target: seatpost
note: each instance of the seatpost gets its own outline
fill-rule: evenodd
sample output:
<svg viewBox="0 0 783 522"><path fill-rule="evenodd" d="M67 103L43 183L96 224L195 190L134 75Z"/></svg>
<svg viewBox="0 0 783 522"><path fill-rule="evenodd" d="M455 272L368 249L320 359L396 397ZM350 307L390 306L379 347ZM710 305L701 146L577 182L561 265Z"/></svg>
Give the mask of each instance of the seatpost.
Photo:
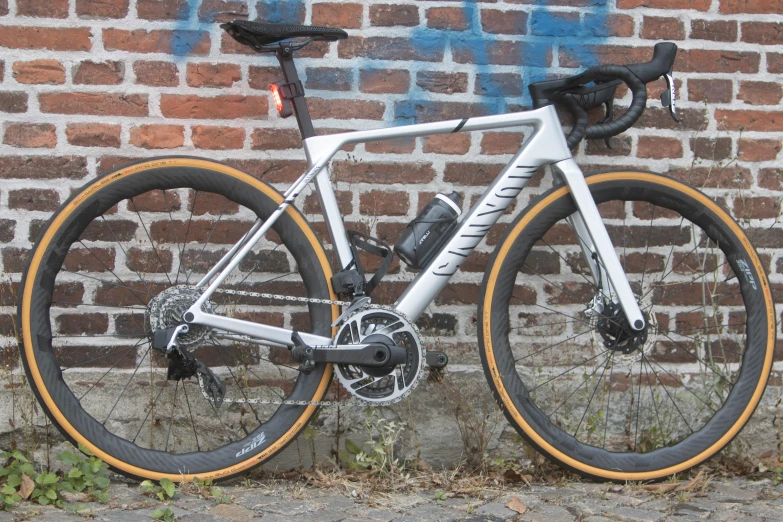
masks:
<svg viewBox="0 0 783 522"><path fill-rule="evenodd" d="M314 130L307 106L303 95L293 97L291 100L302 138L303 139L309 138L315 136ZM281 45L280 49L276 51L276 55L279 61L284 77L286 83L295 83L299 85L303 94L304 89L301 85L293 59L293 54L291 48L283 45Z"/></svg>

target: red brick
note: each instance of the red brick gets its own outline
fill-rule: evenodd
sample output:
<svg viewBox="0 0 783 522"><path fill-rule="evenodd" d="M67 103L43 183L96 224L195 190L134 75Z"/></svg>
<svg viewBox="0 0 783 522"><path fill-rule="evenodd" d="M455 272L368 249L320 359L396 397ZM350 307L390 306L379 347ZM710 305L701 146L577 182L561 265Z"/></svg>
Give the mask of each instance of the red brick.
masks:
<svg viewBox="0 0 783 522"><path fill-rule="evenodd" d="M733 86L731 80L710 80L688 79L688 99L692 101L714 103L727 103L731 101L733 93Z"/></svg>
<svg viewBox="0 0 783 522"><path fill-rule="evenodd" d="M79 17L90 18L107 18L114 19L123 18L127 16L129 8L129 0L76 0L76 12Z"/></svg>
<svg viewBox="0 0 783 522"><path fill-rule="evenodd" d="M78 313L74 314L63 314L55 318L58 333L67 334L100 334L106 332L108 328L108 315L100 313ZM81 362L84 358L77 359Z"/></svg>
<svg viewBox="0 0 783 522"><path fill-rule="evenodd" d="M198 13L200 21L209 23L224 22L229 22L235 19L246 19L248 15L248 4L247 0L202 0Z"/></svg>
<svg viewBox="0 0 783 522"><path fill-rule="evenodd" d="M399 94L408 92L410 81L410 74L408 70L392 69L362 69L360 72L360 82L359 87L361 92L378 94L387 93L392 93Z"/></svg>
<svg viewBox="0 0 783 522"><path fill-rule="evenodd" d="M90 51L92 47L90 39L92 31L88 28L63 28L4 26L0 26L0 47L19 49L43 49L55 51Z"/></svg>
<svg viewBox="0 0 783 522"><path fill-rule="evenodd" d="M65 68L58 60L34 60L27 62L15 62L12 68L13 76L17 82L25 84L63 84L65 81Z"/></svg>
<svg viewBox="0 0 783 522"><path fill-rule="evenodd" d="M720 0L720 13L725 14L783 14L783 5L777 0Z"/></svg>
<svg viewBox="0 0 783 522"><path fill-rule="evenodd" d="M178 69L176 64L162 61L136 61L133 65L134 73L136 77L136 83L151 86L175 86L179 85Z"/></svg>
<svg viewBox="0 0 783 522"><path fill-rule="evenodd" d="M225 162L232 166L270 183L291 183L300 177L307 169L307 162L298 160L274 160L225 160Z"/></svg>
<svg viewBox="0 0 783 522"><path fill-rule="evenodd" d="M417 7L413 5L376 4L370 6L369 14L371 26L378 26L387 27L394 26L415 26L419 24L419 16Z"/></svg>
<svg viewBox="0 0 783 522"><path fill-rule="evenodd" d="M356 163L348 161L334 161L332 171L333 179L350 183L375 183L380 184L409 183L428 183L434 179L435 173L430 163L421 162L411 163L404 163L398 162L388 163L368 162Z"/></svg>
<svg viewBox="0 0 783 522"><path fill-rule="evenodd" d="M680 18L644 16L640 36L645 39L666 40L681 40L685 39L685 28L683 22Z"/></svg>
<svg viewBox="0 0 783 522"><path fill-rule="evenodd" d="M171 191L152 191L133 198L133 202L127 204L130 211L167 213L170 211L176 211L182 208L181 200L178 193Z"/></svg>
<svg viewBox="0 0 783 522"><path fill-rule="evenodd" d="M689 38L694 39L729 42L733 42L737 40L738 34L738 26L737 21L731 20L691 20L691 32Z"/></svg>
<svg viewBox="0 0 783 522"><path fill-rule="evenodd" d="M416 84L424 90L434 92L446 94L461 93L467 92L467 86L468 74L463 72L453 73L435 71L418 71L416 77Z"/></svg>
<svg viewBox="0 0 783 522"><path fill-rule="evenodd" d="M117 125L97 123L69 123L66 129L66 136L69 143L76 146L93 147L105 147L116 148L120 147L121 141L121 126Z"/></svg>
<svg viewBox="0 0 783 522"><path fill-rule="evenodd" d="M436 41L423 46L417 44L409 38L369 37L353 37L340 41L338 45L338 56L343 59L358 58L385 60L410 60L432 62L439 62L443 60L445 48L445 42Z"/></svg>
<svg viewBox="0 0 783 522"><path fill-rule="evenodd" d="M761 169L759 172L758 183L759 187L777 191L783 191L783 169L773 168L769 168L767 169Z"/></svg>
<svg viewBox="0 0 783 522"><path fill-rule="evenodd" d="M376 153L405 154L409 154L415 150L415 138L401 138L403 139L388 140L369 142L365 143L365 151L372 153Z"/></svg>
<svg viewBox="0 0 783 522"><path fill-rule="evenodd" d="M9 10L8 9L8 0L0 0L0 16L4 16L8 14Z"/></svg>
<svg viewBox="0 0 783 522"><path fill-rule="evenodd" d="M681 141L675 138L644 136L640 136L638 141L637 150L637 156L641 158L661 159L668 158L679 158L683 156L683 149Z"/></svg>
<svg viewBox="0 0 783 522"><path fill-rule="evenodd" d="M353 89L353 81L354 77L353 70L347 68L335 67L306 67L305 72L306 79L304 88L309 89L335 91L348 91Z"/></svg>
<svg viewBox="0 0 783 522"><path fill-rule="evenodd" d="M53 157L43 156L0 156L0 179L56 179L60 178L73 179L83 178L87 173L87 161L85 157L69 156L57 156Z"/></svg>
<svg viewBox="0 0 783 522"><path fill-rule="evenodd" d="M56 190L46 189L22 189L9 191L8 204L8 209L15 209L37 211L54 211L59 207L60 201L60 197Z"/></svg>
<svg viewBox="0 0 783 522"><path fill-rule="evenodd" d="M251 88L265 91L269 91L269 85L284 79L279 66L250 66L248 72L248 83Z"/></svg>
<svg viewBox="0 0 783 522"><path fill-rule="evenodd" d="M6 127L3 143L16 147L29 148L54 148L57 142L56 135L56 127L52 124L39 124L17 123L10 123Z"/></svg>
<svg viewBox="0 0 783 522"><path fill-rule="evenodd" d="M649 61L652 56L651 49L643 47L634 47L611 45L589 45L580 44L576 45L562 45L559 54L560 67L577 68L588 67L596 63L603 64L632 63Z"/></svg>
<svg viewBox="0 0 783 522"><path fill-rule="evenodd" d="M612 156L616 157L621 156L629 156L631 152L631 141L629 136L620 136L609 138L610 142L611 148L607 147L604 140L588 140L585 149L586 154L593 156Z"/></svg>
<svg viewBox="0 0 783 522"><path fill-rule="evenodd" d="M774 82L750 81L741 81L738 98L749 104L756 105L777 105L783 96L783 88L780 83Z"/></svg>
<svg viewBox="0 0 783 522"><path fill-rule="evenodd" d="M180 30L127 30L112 28L103 29L103 40L105 49L111 51L125 51L137 53L172 53L191 55L205 55L209 53L210 45L210 39L208 31Z"/></svg>
<svg viewBox="0 0 783 522"><path fill-rule="evenodd" d="M91 93L64 93L43 93L39 94L40 111L45 113L106 115L129 116L148 116L148 104L147 95L135 94Z"/></svg>
<svg viewBox="0 0 783 522"><path fill-rule="evenodd" d="M691 148L696 158L717 161L728 159L731 155L732 151L732 139L728 137L719 137L717 138L691 138L690 143Z"/></svg>
<svg viewBox="0 0 783 522"><path fill-rule="evenodd" d="M16 9L17 15L38 17L43 18L67 18L68 14L68 0L17 0L16 5Z"/></svg>
<svg viewBox="0 0 783 522"><path fill-rule="evenodd" d="M741 40L745 42L766 45L779 45L783 44L783 22L744 22L742 25L742 36Z"/></svg>
<svg viewBox="0 0 783 522"><path fill-rule="evenodd" d="M425 13L427 20L427 27L434 29L464 31L470 26L470 21L466 15L472 11L457 7L436 7L427 9Z"/></svg>
<svg viewBox="0 0 783 522"><path fill-rule="evenodd" d="M347 29L356 29L361 27L362 23L363 9L363 5L359 3L319 3L312 6L312 24L318 26L323 26Z"/></svg>
<svg viewBox="0 0 783 522"><path fill-rule="evenodd" d="M307 102L308 108L312 118L317 119L333 118L338 119L359 119L382 120L385 108L385 104L377 101L357 100L331 99L310 98Z"/></svg>
<svg viewBox="0 0 783 522"><path fill-rule="evenodd" d="M676 69L685 72L722 73L755 73L759 72L760 54L753 52L742 52L719 50L690 49L678 51Z"/></svg>
<svg viewBox="0 0 783 522"><path fill-rule="evenodd" d="M73 84L115 85L122 83L124 76L124 63L119 61L96 62L86 61L75 66L73 72Z"/></svg>
<svg viewBox="0 0 783 522"><path fill-rule="evenodd" d="M408 193L403 191L391 192L379 190L372 190L360 195L360 212L365 215L376 216L403 216L407 214L409 206L409 202Z"/></svg>
<svg viewBox="0 0 783 522"><path fill-rule="evenodd" d="M423 153L454 154L463 155L468 153L471 143L470 134L448 134L444 135L436 135L423 138Z"/></svg>
<svg viewBox="0 0 783 522"><path fill-rule="evenodd" d="M212 150L224 150L241 149L244 143L245 135L244 129L224 126L192 126L192 142L198 148Z"/></svg>
<svg viewBox="0 0 783 522"><path fill-rule="evenodd" d="M775 132L783 131L783 112L779 111L772 111L768 112L748 110L735 110L717 109L715 112L715 118L719 125L724 125L727 130L735 130L741 127L746 131Z"/></svg>
<svg viewBox="0 0 783 522"><path fill-rule="evenodd" d="M621 9L634 9L640 7L646 7L659 9L672 10L691 9L701 11L708 11L713 0L617 0L617 7Z"/></svg>
<svg viewBox="0 0 783 522"><path fill-rule="evenodd" d="M194 87L230 87L236 82L241 80L241 71L239 65L235 64L228 64L192 63L187 65L187 75L186 80L188 85Z"/></svg>
<svg viewBox="0 0 783 522"><path fill-rule="evenodd" d="M447 163L444 172L444 181L465 186L488 186L498 175L504 166L501 164L493 164L460 162L461 163Z"/></svg>
<svg viewBox="0 0 783 522"><path fill-rule="evenodd" d="M300 132L296 129L264 128L259 128L254 130L251 136L252 143L251 148L254 150L274 150L297 149L302 148Z"/></svg>
<svg viewBox="0 0 783 522"><path fill-rule="evenodd" d="M780 214L781 206L781 202L780 198L772 197L738 197L734 199L734 216L739 219L754 219L777 218Z"/></svg>
<svg viewBox="0 0 783 522"><path fill-rule="evenodd" d="M524 134L517 132L484 132L481 141L481 153L490 155L505 154L514 154L519 150L524 139Z"/></svg>
<svg viewBox="0 0 783 522"><path fill-rule="evenodd" d="M523 11L504 11L492 9L481 9L481 18L482 30L487 33L496 34L501 34L524 35L527 31L527 13Z"/></svg>
<svg viewBox="0 0 783 522"><path fill-rule="evenodd" d="M781 139L755 139L743 138L739 140L738 146L739 158L742 161L774 161L781 150Z"/></svg>
<svg viewBox="0 0 783 522"><path fill-rule="evenodd" d="M268 115L268 102L266 97L234 95L226 95L206 98L194 95L173 95L165 94L161 96L160 105L161 112L164 117L175 118L210 119L223 119L256 118Z"/></svg>
<svg viewBox="0 0 783 522"><path fill-rule="evenodd" d="M783 53L767 53L767 68L770 73L783 73Z"/></svg>
<svg viewBox="0 0 783 522"><path fill-rule="evenodd" d="M142 19L153 20L187 20L190 13L189 0L137 0L137 9L138 17Z"/></svg>
<svg viewBox="0 0 783 522"><path fill-rule="evenodd" d="M752 180L752 175L748 169L734 166L729 167L697 167L678 169L670 169L666 174L694 186L705 188L746 189L750 187Z"/></svg>
<svg viewBox="0 0 783 522"><path fill-rule="evenodd" d="M130 129L130 143L135 146L150 149L164 149L180 147L184 144L184 127L179 125L142 125Z"/></svg>

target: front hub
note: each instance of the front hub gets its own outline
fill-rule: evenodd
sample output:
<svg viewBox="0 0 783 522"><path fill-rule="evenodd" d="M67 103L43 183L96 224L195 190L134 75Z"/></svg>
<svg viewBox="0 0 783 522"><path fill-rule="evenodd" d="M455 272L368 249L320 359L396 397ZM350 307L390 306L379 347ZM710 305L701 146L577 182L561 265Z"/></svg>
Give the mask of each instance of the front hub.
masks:
<svg viewBox="0 0 783 522"><path fill-rule="evenodd" d="M602 339L604 347L610 350L624 354L629 355L638 350L642 350L648 339L648 329L650 322L649 316L645 313L645 325L643 329L638 331L632 329L628 321L619 304L610 303L605 305L602 313L597 318L596 328Z"/></svg>

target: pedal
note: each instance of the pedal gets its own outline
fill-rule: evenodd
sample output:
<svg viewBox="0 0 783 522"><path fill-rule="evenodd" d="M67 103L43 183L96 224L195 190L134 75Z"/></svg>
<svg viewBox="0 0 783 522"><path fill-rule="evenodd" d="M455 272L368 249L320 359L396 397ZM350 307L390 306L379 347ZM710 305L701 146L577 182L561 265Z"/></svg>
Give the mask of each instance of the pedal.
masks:
<svg viewBox="0 0 783 522"><path fill-rule="evenodd" d="M205 365L200 361L196 360L199 383L204 391L214 403L217 408L221 407L225 394L226 388L222 380L213 373L210 368Z"/></svg>

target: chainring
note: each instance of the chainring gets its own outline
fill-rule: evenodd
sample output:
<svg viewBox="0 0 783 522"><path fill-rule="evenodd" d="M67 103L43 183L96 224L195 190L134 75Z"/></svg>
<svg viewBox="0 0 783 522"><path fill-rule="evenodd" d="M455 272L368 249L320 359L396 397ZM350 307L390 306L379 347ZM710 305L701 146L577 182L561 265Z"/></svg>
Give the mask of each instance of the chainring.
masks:
<svg viewBox="0 0 783 522"><path fill-rule="evenodd" d="M396 403L409 394L416 386L423 372L425 361L425 352L417 327L403 315L388 307L370 305L351 314L345 318L335 338L335 344L358 344L366 342L379 342L379 338L386 338L388 344L403 347L407 350L406 363L391 368L388 374L379 376L375 371L352 365L335 365L337 378L344 388L360 401L376 406Z"/></svg>

